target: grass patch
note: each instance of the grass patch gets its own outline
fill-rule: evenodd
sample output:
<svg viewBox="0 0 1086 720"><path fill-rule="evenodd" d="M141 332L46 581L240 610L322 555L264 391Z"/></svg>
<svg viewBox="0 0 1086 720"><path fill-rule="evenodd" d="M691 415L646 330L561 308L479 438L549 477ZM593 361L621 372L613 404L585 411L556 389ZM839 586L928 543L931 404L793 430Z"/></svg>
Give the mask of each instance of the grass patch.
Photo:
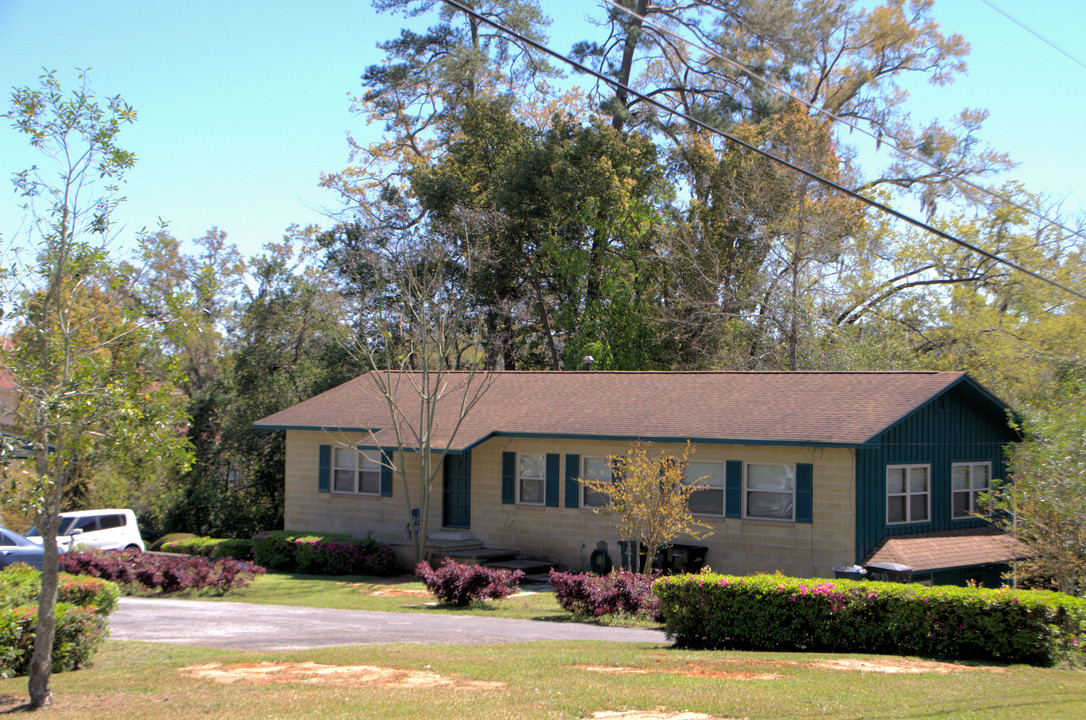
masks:
<svg viewBox="0 0 1086 720"><path fill-rule="evenodd" d="M567 642L463 646L403 645L364 646L281 653L248 653L143 643L108 642L90 669L53 676L56 703L47 713L53 719L118 718L166 720L197 717L255 719L471 717L481 720L531 720L591 718L594 712L659 709L668 712L700 712L715 718L1027 718L1086 717L1086 672L1018 666L995 668L968 666L957 672L862 672L840 666L887 663L904 664L900 659L876 656L676 650L649 644ZM335 677L326 666L375 668L420 680L408 688L371 679L315 681L315 674L236 680L228 684L181 670L196 666L232 669L270 668L259 663L289 663ZM0 712L26 702L26 679L0 680Z"/></svg>
<svg viewBox="0 0 1086 720"><path fill-rule="evenodd" d="M439 606L421 581L412 575L389 578L362 576L321 576L270 572L255 578L250 585L221 597L195 597L191 599L211 601L226 601L356 610L400 612L444 612L467 615L566 622L572 620L571 615L559 606L548 586L530 585L523 587L521 593L503 600L463 607ZM660 627L658 624L622 619L618 620L604 619L604 623L628 626Z"/></svg>

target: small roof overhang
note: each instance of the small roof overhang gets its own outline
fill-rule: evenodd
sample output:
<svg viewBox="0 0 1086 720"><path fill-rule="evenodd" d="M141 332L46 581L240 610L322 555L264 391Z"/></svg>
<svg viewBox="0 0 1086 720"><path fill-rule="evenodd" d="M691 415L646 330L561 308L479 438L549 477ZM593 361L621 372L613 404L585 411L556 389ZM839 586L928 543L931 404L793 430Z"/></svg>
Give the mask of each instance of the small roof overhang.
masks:
<svg viewBox="0 0 1086 720"><path fill-rule="evenodd" d="M988 527L930 532L912 535L886 536L864 560L862 565L886 562L907 565L917 572L953 569L1005 563L1030 557L1033 553L1027 546L995 528Z"/></svg>

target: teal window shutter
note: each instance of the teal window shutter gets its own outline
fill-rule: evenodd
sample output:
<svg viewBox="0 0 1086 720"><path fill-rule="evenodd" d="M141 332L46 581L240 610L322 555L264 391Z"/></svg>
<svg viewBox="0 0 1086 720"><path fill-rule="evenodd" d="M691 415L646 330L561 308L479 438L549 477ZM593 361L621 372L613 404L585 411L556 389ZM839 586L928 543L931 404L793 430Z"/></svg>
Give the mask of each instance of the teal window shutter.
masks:
<svg viewBox="0 0 1086 720"><path fill-rule="evenodd" d="M566 454L565 459L565 508L579 508L580 484L577 479L580 476L579 467L580 458L578 454Z"/></svg>
<svg viewBox="0 0 1086 720"><path fill-rule="evenodd" d="M393 485L392 459L391 454L387 451L382 449L381 453L382 457L382 462L380 470L380 495L383 497L391 497L393 493L392 487Z"/></svg>
<svg viewBox="0 0 1086 720"><path fill-rule="evenodd" d="M319 445L319 451L318 474L318 492L322 493L326 493L330 492L331 457L331 445Z"/></svg>
<svg viewBox="0 0 1086 720"><path fill-rule="evenodd" d="M514 504L516 499L516 452L504 451L502 454L502 504Z"/></svg>
<svg viewBox="0 0 1086 720"><path fill-rule="evenodd" d="M560 455L557 453L547 453L546 458L545 491L545 505L548 507L559 507L559 495Z"/></svg>
<svg viewBox="0 0 1086 720"><path fill-rule="evenodd" d="M797 463L796 468L796 485L795 518L796 523L812 523L813 483L813 465L809 463Z"/></svg>
<svg viewBox="0 0 1086 720"><path fill-rule="evenodd" d="M742 475L743 465L742 461L730 460L726 462L725 485L725 518L740 518L742 514Z"/></svg>

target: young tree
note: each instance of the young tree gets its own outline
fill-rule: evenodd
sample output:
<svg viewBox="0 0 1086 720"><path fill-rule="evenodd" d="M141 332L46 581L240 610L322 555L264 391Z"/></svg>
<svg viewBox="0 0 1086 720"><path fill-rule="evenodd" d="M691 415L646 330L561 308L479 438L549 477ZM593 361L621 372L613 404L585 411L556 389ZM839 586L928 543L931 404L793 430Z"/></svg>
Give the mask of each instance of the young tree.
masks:
<svg viewBox="0 0 1086 720"><path fill-rule="evenodd" d="M426 559L427 535L433 485L440 479L448 449L463 422L491 385L494 376L486 370L482 316L473 311L471 298L452 282L452 275L487 271L466 245L461 257L454 257L447 246L431 236L396 240L364 241L356 247L355 266L364 266L369 283L359 300L359 318L343 339L343 347L368 373L357 381L373 384L388 409L384 419L364 418L363 426L374 427L376 423L394 429L396 452L375 458L399 477L417 563ZM411 521L413 511L418 511L418 525Z"/></svg>
<svg viewBox="0 0 1086 720"><path fill-rule="evenodd" d="M701 477L690 483L685 476L685 466L695 447L689 441L679 457L660 452L653 452L648 444L638 442L631 446L624 455L607 456L612 468L612 478L608 480L577 479L587 489L606 497L605 504L595 512L609 516L620 537L629 542L631 556L643 545L647 550L637 572L651 573L653 559L658 549L684 534L699 539L712 535L711 527L695 518L689 508L689 498L695 491L707 489Z"/></svg>
<svg viewBox="0 0 1086 720"><path fill-rule="evenodd" d="M52 71L41 76L39 86L14 89L6 119L53 163L47 170L34 167L15 175L15 185L24 200L29 222L25 248L13 243L2 267L3 300L15 333L0 359L19 395L14 427L33 452L32 463L36 480L35 520L45 546L35 641L30 664L29 691L31 708L50 704L51 653L56 629L55 607L58 576L57 529L66 490L88 462L106 460L115 468L134 474L185 460L185 444L177 429L186 422L175 399L173 374L157 367L156 322L147 321L129 299L127 289L142 280L132 267L114 262L106 251L112 238L111 215L120 199L117 185L136 158L115 143L122 127L135 119L135 112L118 96L101 100L92 92L84 72L76 89L66 94Z"/></svg>
<svg viewBox="0 0 1086 720"><path fill-rule="evenodd" d="M1086 595L1086 398L1080 387L1074 387L1024 423L1025 441L1011 450L1009 480L998 490L995 504L1004 516L1001 524L1034 552L1032 557L1014 564L1018 579L1034 585L1049 586L1063 593L1080 596Z"/></svg>

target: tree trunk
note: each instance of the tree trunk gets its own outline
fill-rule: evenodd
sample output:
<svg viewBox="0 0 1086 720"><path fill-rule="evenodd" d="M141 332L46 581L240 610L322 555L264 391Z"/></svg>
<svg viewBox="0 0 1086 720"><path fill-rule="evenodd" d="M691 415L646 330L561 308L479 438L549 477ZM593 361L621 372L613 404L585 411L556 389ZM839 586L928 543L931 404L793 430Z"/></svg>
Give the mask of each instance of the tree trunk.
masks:
<svg viewBox="0 0 1086 720"><path fill-rule="evenodd" d="M34 643L29 670L28 690L31 708L40 708L52 704L50 683L52 670L52 652L56 631L56 610L59 564L59 554L56 541L57 533L60 492L56 488L46 500L46 508L39 512L36 523L41 533L44 551L42 569L40 576L41 588L39 599Z"/></svg>

